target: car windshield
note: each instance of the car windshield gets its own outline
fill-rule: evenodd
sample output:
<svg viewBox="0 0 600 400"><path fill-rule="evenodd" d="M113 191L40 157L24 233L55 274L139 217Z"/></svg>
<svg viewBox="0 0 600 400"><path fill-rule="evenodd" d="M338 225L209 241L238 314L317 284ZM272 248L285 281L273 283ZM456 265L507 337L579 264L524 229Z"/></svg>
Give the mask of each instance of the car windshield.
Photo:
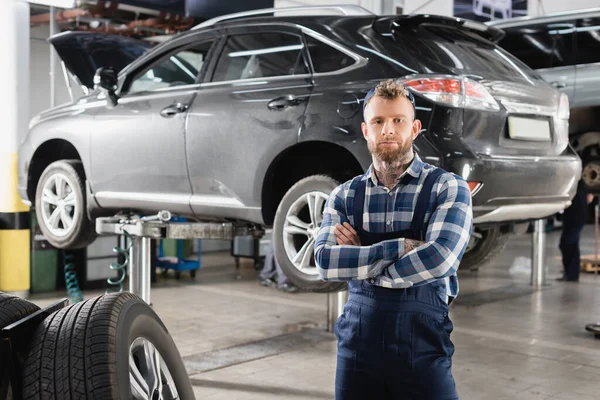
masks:
<svg viewBox="0 0 600 400"><path fill-rule="evenodd" d="M400 48L410 53L420 65L423 73L448 73L466 75L488 80L526 80L541 80L540 76L516 58L499 47L471 32L450 27L424 25L415 30L409 29L397 31L395 36L396 42Z"/></svg>

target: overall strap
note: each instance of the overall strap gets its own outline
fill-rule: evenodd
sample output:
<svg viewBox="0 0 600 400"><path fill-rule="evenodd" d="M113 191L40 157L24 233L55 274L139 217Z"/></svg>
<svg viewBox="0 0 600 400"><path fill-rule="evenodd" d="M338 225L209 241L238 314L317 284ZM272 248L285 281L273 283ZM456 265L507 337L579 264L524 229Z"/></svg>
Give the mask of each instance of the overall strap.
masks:
<svg viewBox="0 0 600 400"><path fill-rule="evenodd" d="M358 182L355 188L354 202L353 207L354 225L355 229L362 229L363 225L363 218L364 208L365 194L367 181L362 179L358 181Z"/></svg>
<svg viewBox="0 0 600 400"><path fill-rule="evenodd" d="M424 240L426 229L424 226L426 212L429 205L429 201L434 184L442 174L447 172L440 168L435 168L433 171L429 172L421 188L411 223L411 231L420 232L421 240Z"/></svg>

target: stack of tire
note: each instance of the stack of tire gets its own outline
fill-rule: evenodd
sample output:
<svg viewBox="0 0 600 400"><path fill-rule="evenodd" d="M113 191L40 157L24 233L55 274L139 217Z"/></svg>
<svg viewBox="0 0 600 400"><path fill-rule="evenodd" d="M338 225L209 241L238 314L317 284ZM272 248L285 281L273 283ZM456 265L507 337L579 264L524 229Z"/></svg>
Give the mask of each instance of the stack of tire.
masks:
<svg viewBox="0 0 600 400"><path fill-rule="evenodd" d="M61 309L51 314L40 323L32 334L28 347L20 357L22 361L22 392L24 400L67 399L195 399L192 387L180 355L167 329L153 310L138 297L130 293L115 293L93 298ZM0 329L33 313L39 309L35 304L14 296L0 293ZM0 376L0 400L13 399L7 376Z"/></svg>

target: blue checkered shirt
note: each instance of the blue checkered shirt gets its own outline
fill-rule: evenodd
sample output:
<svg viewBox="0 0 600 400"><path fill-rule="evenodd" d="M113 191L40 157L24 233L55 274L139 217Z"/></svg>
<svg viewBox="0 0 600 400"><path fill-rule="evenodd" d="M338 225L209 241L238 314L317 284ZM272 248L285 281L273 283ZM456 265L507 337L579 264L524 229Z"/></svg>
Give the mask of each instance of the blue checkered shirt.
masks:
<svg viewBox="0 0 600 400"><path fill-rule="evenodd" d="M334 230L335 224L347 222L354 226L353 213L347 213L347 205L353 203L355 190L359 180L367 180L362 229L371 232L396 232L409 229L420 189L426 177L435 167L424 162L416 155L410 166L399 179L399 184L391 190L379 182L372 165L366 173L337 187L331 194L326 204L321 225L315 244L315 259L321 279L334 281L367 280L379 286L390 288L404 288L432 283L442 298L456 297L459 289L456 272L470 237L472 226L472 214L470 190L466 182L460 177L451 173L443 173L434 185L425 217L426 234L425 243L404 255L404 238L388 240L369 246L337 245ZM412 177L404 177L407 173Z"/></svg>

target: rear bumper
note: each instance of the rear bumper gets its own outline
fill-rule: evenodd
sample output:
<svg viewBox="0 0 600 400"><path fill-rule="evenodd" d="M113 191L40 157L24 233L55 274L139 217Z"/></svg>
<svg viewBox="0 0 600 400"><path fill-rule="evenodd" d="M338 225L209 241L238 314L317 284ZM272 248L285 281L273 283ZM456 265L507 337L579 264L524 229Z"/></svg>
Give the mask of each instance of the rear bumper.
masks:
<svg viewBox="0 0 600 400"><path fill-rule="evenodd" d="M473 224L496 224L529 221L543 218L553 215L569 206L574 195L581 175L581 159L569 149L567 155L550 157L481 157L476 160L463 159L450 161L448 169L459 174L468 181L482 182L483 186L473 197Z"/></svg>
<svg viewBox="0 0 600 400"><path fill-rule="evenodd" d="M473 224L499 223L510 221L534 220L544 218L562 211L570 205L571 201L556 201L558 202L514 205L506 205L497 207L492 210L481 207L473 207L473 216Z"/></svg>

